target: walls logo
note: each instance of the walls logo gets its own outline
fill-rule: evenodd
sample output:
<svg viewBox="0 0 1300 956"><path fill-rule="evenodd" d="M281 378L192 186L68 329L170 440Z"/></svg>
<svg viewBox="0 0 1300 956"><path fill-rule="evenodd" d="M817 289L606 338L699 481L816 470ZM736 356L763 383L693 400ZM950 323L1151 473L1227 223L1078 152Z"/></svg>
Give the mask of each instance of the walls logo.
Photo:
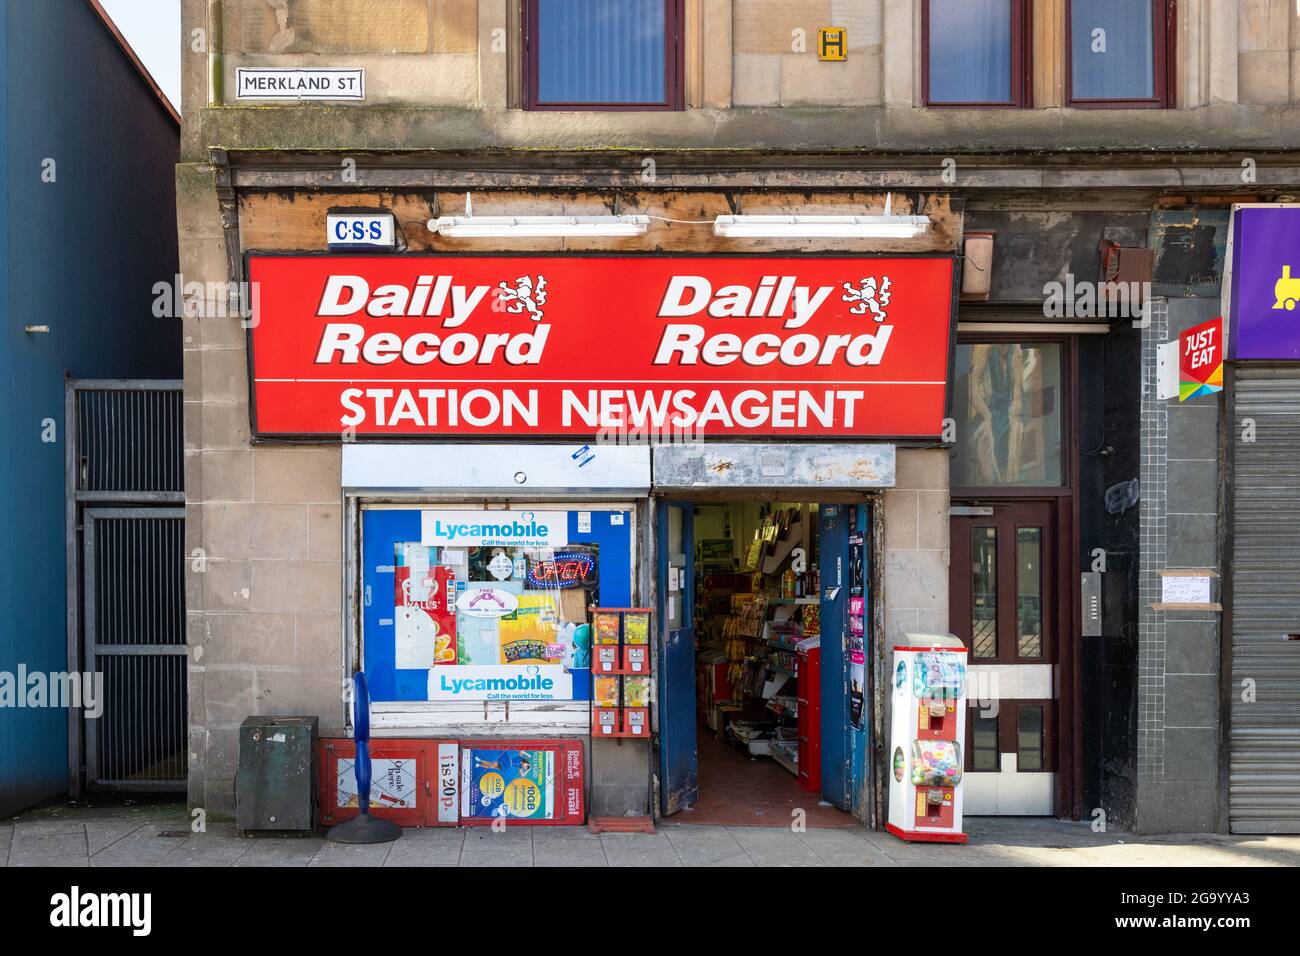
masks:
<svg viewBox="0 0 1300 956"><path fill-rule="evenodd" d="M97 927L131 927L134 936L143 937L151 933L151 913L152 895L148 893L82 893L75 884L68 893L56 893L51 898L50 926L62 928Z"/></svg>

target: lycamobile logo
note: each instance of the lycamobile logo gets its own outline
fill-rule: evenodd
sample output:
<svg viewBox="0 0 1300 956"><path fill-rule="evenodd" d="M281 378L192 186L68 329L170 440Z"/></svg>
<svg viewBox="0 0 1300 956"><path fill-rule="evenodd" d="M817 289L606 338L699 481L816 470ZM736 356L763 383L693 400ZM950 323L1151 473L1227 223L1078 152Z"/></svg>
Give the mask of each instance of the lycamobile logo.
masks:
<svg viewBox="0 0 1300 956"><path fill-rule="evenodd" d="M457 678L439 674L440 689L455 694L470 692L551 691L555 686L552 678L538 675L532 676L526 675L512 676L508 678Z"/></svg>
<svg viewBox="0 0 1300 956"><path fill-rule="evenodd" d="M439 519L434 519L433 536L442 539L451 540L466 537L501 538L543 538L549 535L549 525L535 521L517 521L489 524L445 524Z"/></svg>

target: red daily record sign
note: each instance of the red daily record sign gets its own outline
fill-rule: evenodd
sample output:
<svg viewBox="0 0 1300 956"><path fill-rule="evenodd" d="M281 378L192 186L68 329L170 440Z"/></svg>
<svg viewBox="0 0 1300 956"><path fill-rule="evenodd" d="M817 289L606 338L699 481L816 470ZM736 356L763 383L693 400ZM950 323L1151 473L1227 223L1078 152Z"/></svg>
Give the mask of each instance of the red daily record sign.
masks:
<svg viewBox="0 0 1300 956"><path fill-rule="evenodd" d="M954 261L951 257L853 258L255 256L247 262L254 302L250 333L255 433L267 437L437 436L714 437L938 437L945 417L951 346Z"/></svg>

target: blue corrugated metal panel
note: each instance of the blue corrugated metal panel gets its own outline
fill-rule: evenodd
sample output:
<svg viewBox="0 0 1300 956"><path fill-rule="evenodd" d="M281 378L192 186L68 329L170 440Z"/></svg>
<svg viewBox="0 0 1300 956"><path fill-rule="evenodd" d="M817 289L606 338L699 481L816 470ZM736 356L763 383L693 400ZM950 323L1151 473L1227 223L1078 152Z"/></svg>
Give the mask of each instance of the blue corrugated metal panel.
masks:
<svg viewBox="0 0 1300 956"><path fill-rule="evenodd" d="M181 372L180 321L153 318L154 282L171 280L177 270L175 175L180 132L89 5L73 0L0 4L0 74L6 86L0 116L0 199L3 203L0 353L0 572L0 670L61 671L67 670L65 561L63 408L65 374L77 378L178 378ZM49 707L6 710L0 722L0 817L67 791L67 713ZM47 159L55 162L56 181L42 181ZM57 441L41 441L46 420L52 421ZM47 334L26 334L26 324L49 325Z"/></svg>

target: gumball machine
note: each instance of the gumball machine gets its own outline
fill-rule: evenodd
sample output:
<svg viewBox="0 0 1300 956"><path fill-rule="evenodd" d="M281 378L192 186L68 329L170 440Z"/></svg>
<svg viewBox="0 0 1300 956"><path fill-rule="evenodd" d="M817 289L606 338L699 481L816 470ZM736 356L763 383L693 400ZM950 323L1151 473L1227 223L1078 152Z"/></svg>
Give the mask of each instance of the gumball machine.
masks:
<svg viewBox="0 0 1300 956"><path fill-rule="evenodd" d="M887 830L905 841L965 843L968 837L962 832L962 743L965 739L965 694L967 649L956 636L909 634L894 649L888 821Z"/></svg>

